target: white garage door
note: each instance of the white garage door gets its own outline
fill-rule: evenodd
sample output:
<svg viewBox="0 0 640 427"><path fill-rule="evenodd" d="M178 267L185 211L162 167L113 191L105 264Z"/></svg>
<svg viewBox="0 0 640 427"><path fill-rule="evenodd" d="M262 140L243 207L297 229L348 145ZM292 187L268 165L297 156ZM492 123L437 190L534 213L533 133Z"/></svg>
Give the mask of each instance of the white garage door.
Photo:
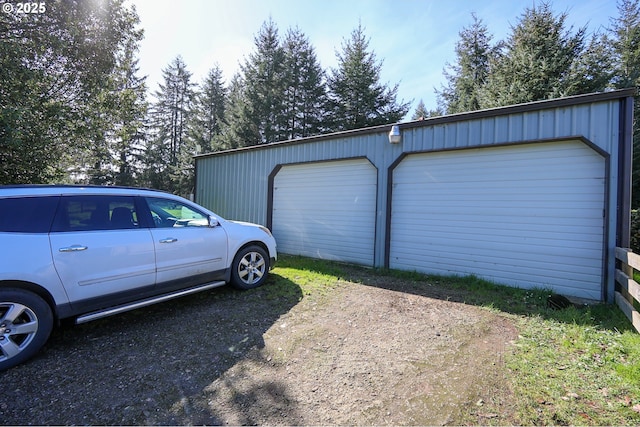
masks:
<svg viewBox="0 0 640 427"><path fill-rule="evenodd" d="M499 283L526 288L550 288L562 294L601 300L603 260L605 173L605 160L584 144L577 141L561 142L411 155L402 160L393 173L393 183L389 267L438 274L472 274Z"/></svg>
<svg viewBox="0 0 640 427"><path fill-rule="evenodd" d="M375 228L377 175L375 167L366 159L335 161L284 166L275 176L273 187L273 234L277 241L279 252L368 265L373 265Z"/></svg>

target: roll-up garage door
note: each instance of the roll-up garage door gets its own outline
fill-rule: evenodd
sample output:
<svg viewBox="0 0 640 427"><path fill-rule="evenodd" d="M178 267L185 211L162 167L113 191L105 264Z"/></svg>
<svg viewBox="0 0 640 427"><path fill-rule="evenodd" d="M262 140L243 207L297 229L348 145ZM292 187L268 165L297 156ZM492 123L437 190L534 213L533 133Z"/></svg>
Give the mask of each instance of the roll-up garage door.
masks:
<svg viewBox="0 0 640 427"><path fill-rule="evenodd" d="M344 160L283 166L277 173L273 182L273 217L272 230L277 242L279 252L368 265L373 265L375 228L377 172L374 166L366 159Z"/></svg>
<svg viewBox="0 0 640 427"><path fill-rule="evenodd" d="M389 267L445 275L475 275L495 282L526 288L548 288L563 294L599 300L602 296L605 187L606 175L604 158L580 141L559 142L407 155L393 171L392 207L389 256Z"/></svg>

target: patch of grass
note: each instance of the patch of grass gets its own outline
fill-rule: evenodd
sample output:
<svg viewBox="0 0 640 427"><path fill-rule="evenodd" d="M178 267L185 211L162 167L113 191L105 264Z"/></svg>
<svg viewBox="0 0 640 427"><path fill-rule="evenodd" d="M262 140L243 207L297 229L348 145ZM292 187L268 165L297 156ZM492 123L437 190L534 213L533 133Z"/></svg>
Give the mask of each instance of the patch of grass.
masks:
<svg viewBox="0 0 640 427"><path fill-rule="evenodd" d="M625 326L626 317L618 315L614 306L578 309L570 308L561 316L530 315L519 320L520 337L515 344L514 350L507 360L507 366L512 373L511 384L517 400L514 424L609 425L637 425L640 421L640 359L640 336ZM592 322L584 321L587 315ZM571 322L571 318L580 320Z"/></svg>
<svg viewBox="0 0 640 427"><path fill-rule="evenodd" d="M379 269L373 270L308 258L287 256L282 258L274 272L275 281L282 280L294 283L300 287L303 297L322 298L347 281L477 305L503 314L513 319L519 331L519 336L505 362L511 375L506 380L512 401L507 403L513 413L490 420L500 424L531 425L640 425L640 335L633 329L625 316L615 305L601 304L554 310L547 306L549 291L544 289L526 290L496 285L475 277L441 277L408 272Z"/></svg>
<svg viewBox="0 0 640 427"><path fill-rule="evenodd" d="M320 260L297 256L280 256L278 263L271 273L271 283L267 287L269 290L269 297L277 296L281 293L283 288L288 289L287 283L295 283L301 293L300 297L322 298L340 286L340 279L345 276L340 264Z"/></svg>

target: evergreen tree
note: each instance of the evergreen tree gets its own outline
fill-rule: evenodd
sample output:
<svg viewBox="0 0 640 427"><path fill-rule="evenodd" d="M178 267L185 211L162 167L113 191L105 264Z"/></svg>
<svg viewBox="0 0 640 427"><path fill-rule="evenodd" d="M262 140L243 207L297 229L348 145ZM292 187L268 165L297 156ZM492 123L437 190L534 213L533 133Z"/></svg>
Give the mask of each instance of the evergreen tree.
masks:
<svg viewBox="0 0 640 427"><path fill-rule="evenodd" d="M571 95L570 89L576 85L571 72L583 50L586 28L580 28L572 35L571 30L565 30L566 14L555 16L549 4L544 2L539 6L526 9L506 42L504 51L493 60L490 66L491 72L484 87L481 105L483 108L522 103Z"/></svg>
<svg viewBox="0 0 640 427"><path fill-rule="evenodd" d="M146 77L138 77L139 70L138 60L133 58L138 49L132 47L125 51L118 68L117 91L118 96L116 104L118 108L115 120L114 146L116 174L113 182L117 185L134 185L139 182L141 170L141 163L146 135L145 131L147 110L146 94L147 90Z"/></svg>
<svg viewBox="0 0 640 427"><path fill-rule="evenodd" d="M324 72L318 62L315 52L308 39L299 29L290 29L287 33L284 43L284 57L285 107L285 112L287 139L301 138L319 134L324 130L325 113L327 106L327 98L324 80Z"/></svg>
<svg viewBox="0 0 640 427"><path fill-rule="evenodd" d="M247 103L246 107L241 114L241 122L251 130L253 134L244 133L249 139L243 141L243 145L252 145L279 141L287 138L284 101L285 86L284 75L284 51L280 45L277 28L274 21L270 20L263 24L258 34L255 38L255 51L250 55L241 68L243 73L245 99Z"/></svg>
<svg viewBox="0 0 640 427"><path fill-rule="evenodd" d="M617 89L633 87L640 90L640 0L620 0L618 4L618 17L612 20L610 32L611 37L610 41L614 60L614 78L612 82L613 87ZM640 205L640 127L639 123L640 111L640 98L636 96L634 104L633 149L632 198L632 208L637 209Z"/></svg>
<svg viewBox="0 0 640 427"><path fill-rule="evenodd" d="M421 120L432 117L442 116L443 114L442 110L438 109L434 110L427 110L427 109L423 101L424 100L420 100L412 116L411 120Z"/></svg>
<svg viewBox="0 0 640 427"><path fill-rule="evenodd" d="M225 107L227 95L227 89L225 88L220 67L217 65L211 69L202 86L200 91L195 96L189 132L190 137L195 143L200 153L215 151L219 151L222 147L218 146L215 141L219 139L224 123Z"/></svg>
<svg viewBox="0 0 640 427"><path fill-rule="evenodd" d="M123 51L127 43L138 43L142 34L134 29L139 22L135 10L124 7L124 0L107 0L99 2L70 0L53 3L39 3L45 10L38 14L0 13L0 134L0 184L17 183L50 182L64 180L67 168L79 159L85 158L95 137L112 131L113 118L120 107L110 101L109 93L105 91L105 83L113 79L112 74L117 63L117 55Z"/></svg>
<svg viewBox="0 0 640 427"><path fill-rule="evenodd" d="M186 66L182 58L178 56L163 72L164 83L155 94L157 100L153 105L151 125L153 129L153 134L147 146L146 155L147 179L150 186L178 194L187 195L191 193L194 183L194 163L192 157L196 152L195 143L187 138L187 125L191 108L193 95L193 85L191 81L191 73L187 71Z"/></svg>
<svg viewBox="0 0 640 427"><path fill-rule="evenodd" d="M414 113L412 116L412 120L420 120L424 119L428 117L429 113L422 99L421 99L418 104Z"/></svg>
<svg viewBox="0 0 640 427"><path fill-rule="evenodd" d="M477 110L481 108L481 91L489 75L489 60L495 53L495 49L491 44L492 37L483 23L476 15L472 14L473 22L470 27L466 27L459 33L460 39L456 44L455 52L456 56L456 64L447 66L450 70L444 69L444 74L448 85L438 92L438 102L442 109L449 114Z"/></svg>
<svg viewBox="0 0 640 427"><path fill-rule="evenodd" d="M612 38L611 42L615 57L615 76L612 82L615 88L624 88L638 86L640 79L640 4L639 0L620 0L618 4L618 17L612 20L612 26L610 30Z"/></svg>
<svg viewBox="0 0 640 427"><path fill-rule="evenodd" d="M571 95L591 93L604 91L608 88L613 77L613 55L606 35L598 34L594 34L580 56L576 58L571 67L568 78L566 81L565 94Z"/></svg>
<svg viewBox="0 0 640 427"><path fill-rule="evenodd" d="M257 141L258 137L258 126L252 121L250 121L249 104L247 100L243 78L240 74L236 74L232 79L227 89L228 93L222 130L221 135L215 138L215 146L221 149L234 149L248 145L246 141Z"/></svg>
<svg viewBox="0 0 640 427"><path fill-rule="evenodd" d="M363 26L360 24L351 34L351 38L342 43L342 52L337 52L338 67L332 70L328 79L328 86L331 103L331 112L334 118L333 131L347 130L398 122L405 116L409 108L409 103L396 103L398 85L389 87L380 83L380 75L382 64L377 62L375 53L368 51L369 41L365 36Z"/></svg>
<svg viewBox="0 0 640 427"><path fill-rule="evenodd" d="M111 75L104 81L102 90L96 98L95 102L105 107L100 111L111 111L111 114L104 114L95 119L104 121L92 137L89 149L83 153L83 158L76 160L76 176L86 175L88 183L102 185L134 185L137 181L145 135L144 131L147 108L145 77L138 77L139 67L135 55L138 50L138 38L142 32L137 32L134 37L129 39L123 49L116 55L116 65Z"/></svg>

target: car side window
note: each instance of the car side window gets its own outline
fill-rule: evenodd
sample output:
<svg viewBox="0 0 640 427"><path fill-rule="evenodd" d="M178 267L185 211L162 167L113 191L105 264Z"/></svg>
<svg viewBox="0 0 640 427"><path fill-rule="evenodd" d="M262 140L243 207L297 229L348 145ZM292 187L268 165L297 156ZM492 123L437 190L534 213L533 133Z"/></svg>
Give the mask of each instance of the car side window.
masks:
<svg viewBox="0 0 640 427"><path fill-rule="evenodd" d="M48 196L44 197L30 197L4 198L0 199L0 232L41 233L48 233L55 213L59 197L55 196Z"/></svg>
<svg viewBox="0 0 640 427"><path fill-rule="evenodd" d="M192 207L177 201L169 199L149 197L145 198L155 224L157 228L192 227L206 227L209 223L208 216L202 212L196 210Z"/></svg>
<svg viewBox="0 0 640 427"><path fill-rule="evenodd" d="M73 231L118 230L139 228L138 216L135 207L134 198L125 196L69 196L62 197L52 231L64 232Z"/></svg>

